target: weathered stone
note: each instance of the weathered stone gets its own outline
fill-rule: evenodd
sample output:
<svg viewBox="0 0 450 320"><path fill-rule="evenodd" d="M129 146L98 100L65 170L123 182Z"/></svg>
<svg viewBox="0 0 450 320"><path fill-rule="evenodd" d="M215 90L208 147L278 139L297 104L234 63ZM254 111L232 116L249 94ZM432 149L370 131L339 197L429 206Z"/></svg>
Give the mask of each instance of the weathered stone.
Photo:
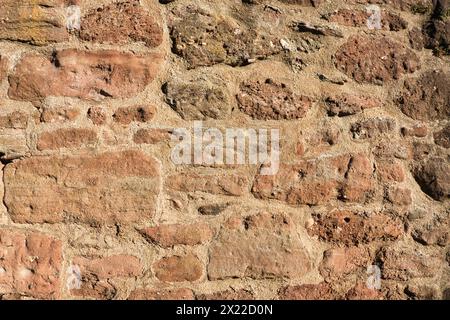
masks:
<svg viewBox="0 0 450 320"><path fill-rule="evenodd" d="M425 39L421 29L414 27L408 32L408 36L409 42L412 48L416 50L422 50L424 47L425 43Z"/></svg>
<svg viewBox="0 0 450 320"><path fill-rule="evenodd" d="M446 18L445 22L438 18L436 18L426 22L423 28L423 31L425 39L425 47L432 50L438 56L446 55L450 55L450 19Z"/></svg>
<svg viewBox="0 0 450 320"><path fill-rule="evenodd" d="M65 6L69 2L65 0L42 0L38 1L32 0L25 0L21 1L11 0L0 0L0 6L2 9L0 13L0 39L26 42L38 45L43 45L53 42L60 42L68 40L68 34L65 23Z"/></svg>
<svg viewBox="0 0 450 320"><path fill-rule="evenodd" d="M414 141L412 145L411 152L411 156L412 160L413 160L424 163L423 162L431 157L435 156L437 154L437 150L438 148L433 144L424 142L420 142Z"/></svg>
<svg viewBox="0 0 450 320"><path fill-rule="evenodd" d="M406 11L410 11L414 13L425 13L432 9L432 1L428 0L352 0L352 2L360 3L388 5L393 7L393 8L402 10ZM440 1L442 0L437 0Z"/></svg>
<svg viewBox="0 0 450 320"><path fill-rule="evenodd" d="M127 298L130 300L195 300L194 294L191 289L183 288L179 289L137 289L131 292L130 296Z"/></svg>
<svg viewBox="0 0 450 320"><path fill-rule="evenodd" d="M123 53L116 51L108 51L88 52L68 49L55 52L53 57L33 54L29 54L20 60L14 72L9 78L10 86L8 93L9 97L16 100L23 100L36 101L51 96L62 96L93 100L100 100L106 98L125 98L133 96L141 92L155 77L161 63L161 56L157 54L148 54L144 57L137 56L129 53Z"/></svg>
<svg viewBox="0 0 450 320"><path fill-rule="evenodd" d="M438 216L431 221L418 226L412 231L412 235L415 240L420 243L426 245L438 245L444 247L450 243L450 214L448 213L442 216Z"/></svg>
<svg viewBox="0 0 450 320"><path fill-rule="evenodd" d="M82 277L89 277L89 275L93 275L100 280L121 277L133 277L142 274L142 266L140 260L134 256L122 254L123 255L116 255L99 258L76 257L72 260L72 264L78 266L80 269Z"/></svg>
<svg viewBox="0 0 450 320"><path fill-rule="evenodd" d="M1 83L6 75L7 69L7 61L5 57L2 57L0 54L0 83Z"/></svg>
<svg viewBox="0 0 450 320"><path fill-rule="evenodd" d="M57 108L44 108L41 114L40 121L46 123L54 123L72 121L76 119L79 116L80 112L79 110L75 108L65 107L59 107Z"/></svg>
<svg viewBox="0 0 450 320"><path fill-rule="evenodd" d="M448 125L439 131L434 133L433 137L436 144L445 148L450 148L450 125Z"/></svg>
<svg viewBox="0 0 450 320"><path fill-rule="evenodd" d="M374 166L371 160L363 154L356 154L350 158L347 164L346 170L344 175L345 179L339 190L339 199L348 202L368 202L373 196L376 186L373 175L374 170Z"/></svg>
<svg viewBox="0 0 450 320"><path fill-rule="evenodd" d="M434 157L427 161L423 161L414 167L412 172L415 179L423 191L434 199L442 201L449 198L450 194L450 162L445 158L440 158Z"/></svg>
<svg viewBox="0 0 450 320"><path fill-rule="evenodd" d="M335 55L336 62L335 63L337 68L359 83L366 83L381 84L393 80L398 80L402 75L414 72L420 68L420 64L419 59L415 53L402 45L387 38L379 36L366 36L358 35L356 36L351 36L345 44L341 46Z"/></svg>
<svg viewBox="0 0 450 320"><path fill-rule="evenodd" d="M367 249L360 247L350 247L348 248L336 248L330 249L324 252L323 260L319 266L319 270L322 276L326 279L342 279L343 276L350 274L356 274L366 270L370 257Z"/></svg>
<svg viewBox="0 0 450 320"><path fill-rule="evenodd" d="M102 43L123 44L127 44L131 41L139 42L143 42L149 47L157 47L162 43L163 33L162 27L159 24L159 12L153 9L151 13L141 7L138 0L130 0L123 2L113 3L91 11L81 19L81 27L79 36L82 40Z"/></svg>
<svg viewBox="0 0 450 320"><path fill-rule="evenodd" d="M42 151L43 150L54 150L64 148L78 148L83 146L92 145L96 143L97 139L97 135L95 131L88 129L70 128L65 129L59 129L49 132L45 132L39 135L37 142L37 149Z"/></svg>
<svg viewBox="0 0 450 320"><path fill-rule="evenodd" d="M343 36L342 32L336 28L325 25L314 25L308 22L298 21L291 24L291 28L297 32L304 33L309 33L314 35L323 36L330 36L342 38Z"/></svg>
<svg viewBox="0 0 450 320"><path fill-rule="evenodd" d="M366 109L373 108L383 105L379 99L370 97L346 94L343 94L338 96L330 96L325 99L326 108L329 116L335 116L342 117L356 114L360 113Z"/></svg>
<svg viewBox="0 0 450 320"><path fill-rule="evenodd" d="M287 4L297 5L301 6L305 6L310 7L310 6L315 7L319 6L322 1L323 0L280 0L280 2ZM243 0L244 3L251 4L260 4L268 1L266 0Z"/></svg>
<svg viewBox="0 0 450 320"><path fill-rule="evenodd" d="M370 160L366 156L358 154L354 155L345 154L340 156L328 157L316 160L304 160L292 165L281 165L277 175L257 175L253 183L252 192L255 197L262 199L275 199L286 202L292 205L299 205L304 204L313 205L317 205L326 203L333 199L339 199L351 202L364 201L369 200L372 195L374 187L373 170L373 166Z"/></svg>
<svg viewBox="0 0 450 320"><path fill-rule="evenodd" d="M330 14L325 16L328 21L337 23L343 25L347 26L360 27L367 27L367 22L371 14L365 10L344 9L340 9ZM381 28L385 30L394 31L399 31L407 28L408 24L406 21L399 16L389 11L381 11Z"/></svg>
<svg viewBox="0 0 450 320"><path fill-rule="evenodd" d="M226 119L231 115L231 99L225 83L220 80L211 78L205 79L201 77L199 78L195 78L173 80L167 83L163 87L163 92L165 93L167 102L184 120Z"/></svg>
<svg viewBox="0 0 450 320"><path fill-rule="evenodd" d="M133 141L137 144L156 144L160 142L166 141L170 141L171 139L172 130L168 129L140 129L134 134L133 139Z"/></svg>
<svg viewBox="0 0 450 320"><path fill-rule="evenodd" d="M214 194L220 194L232 196L240 196L246 193L248 189L248 180L246 177L234 174L220 175L209 175L189 174L179 175L175 175L169 176L166 181L166 185L171 189L179 191L188 192L199 191Z"/></svg>
<svg viewBox="0 0 450 320"><path fill-rule="evenodd" d="M410 284L412 285L408 285L405 289L405 293L411 298L415 300L419 299L420 300L439 300L440 296L439 291L437 286L429 285L431 286L425 285L420 285Z"/></svg>
<svg viewBox="0 0 450 320"><path fill-rule="evenodd" d="M405 127L404 126L401 130L402 135L405 136L419 137L419 138L427 136L428 132L428 129L426 125L417 125L409 128Z"/></svg>
<svg viewBox="0 0 450 320"><path fill-rule="evenodd" d="M118 278L136 277L142 274L142 266L140 260L134 256L122 254L100 258L75 257L72 262L73 266L77 267L80 272L81 278L80 288L71 288L70 293L75 296L86 297L91 297L99 299L111 299L117 294L117 288L108 281L109 279Z"/></svg>
<svg viewBox="0 0 450 320"><path fill-rule="evenodd" d="M212 229L206 223L195 223L197 224L184 225L178 224L166 225L162 225L155 227L151 227L141 230L141 232L149 241L157 244L163 247L171 247L175 245L189 245L191 246L201 244L210 241L214 234Z"/></svg>
<svg viewBox="0 0 450 320"><path fill-rule="evenodd" d="M392 141L386 142L387 141L382 141L372 149L373 154L378 158L383 159L388 159L392 158L403 159L403 160L411 158L412 152L411 147L392 143Z"/></svg>
<svg viewBox="0 0 450 320"><path fill-rule="evenodd" d="M318 284L308 284L293 286L287 286L280 289L279 293L278 298L282 300L335 300L340 298L332 289L329 284L323 282Z"/></svg>
<svg viewBox="0 0 450 320"><path fill-rule="evenodd" d="M426 253L418 248L413 249L413 248L404 249L400 248L383 247L378 254L378 258L382 265L382 275L383 279L406 280L413 278L423 278L434 277L442 266L442 260L437 257Z"/></svg>
<svg viewBox="0 0 450 320"><path fill-rule="evenodd" d="M412 193L410 189L403 188L397 187L392 187L387 190L387 192L386 197L388 201L395 205L403 206L407 206L411 204L412 202Z"/></svg>
<svg viewBox="0 0 450 320"><path fill-rule="evenodd" d="M27 127L28 121L28 115L23 112L19 111L15 111L4 115L0 115L0 129L24 129Z"/></svg>
<svg viewBox="0 0 450 320"><path fill-rule="evenodd" d="M293 279L301 277L310 270L311 264L308 254L295 231L294 225L287 215L280 214L261 213L243 218L237 218L234 227L223 228L210 246L209 253L208 275L209 279L214 280L233 278L242 278L246 277L255 279L276 278L288 278Z"/></svg>
<svg viewBox="0 0 450 320"><path fill-rule="evenodd" d="M293 92L286 84L275 81L271 79L267 79L264 81L249 81L245 82L240 85L240 91L237 96L237 100L241 111L255 119L262 120L280 120L284 119L289 120L303 118L310 108L312 103L311 99L303 95L299 95Z"/></svg>
<svg viewBox="0 0 450 320"><path fill-rule="evenodd" d="M218 215L226 209L230 205L227 203L223 203L225 204L214 204L201 206L198 208L198 212L202 215L210 216L214 216Z"/></svg>
<svg viewBox="0 0 450 320"><path fill-rule="evenodd" d="M400 108L402 112L411 118L423 121L430 121L444 119L448 119L450 116L450 74L441 70L427 71L418 78L411 78L404 81L404 89L401 95L397 100L397 104Z"/></svg>
<svg viewBox="0 0 450 320"><path fill-rule="evenodd" d="M28 154L29 150L29 147L27 143L27 138L24 130L0 130L0 159L9 161L18 158L22 157Z"/></svg>
<svg viewBox="0 0 450 320"><path fill-rule="evenodd" d="M358 282L352 289L351 289L346 293L345 298L348 300L380 300L383 298L381 292L375 289L370 288L369 289L365 283Z"/></svg>
<svg viewBox="0 0 450 320"><path fill-rule="evenodd" d="M330 200L337 197L337 190L338 184L336 180L331 178L319 180L319 175L317 169L318 164L312 161L306 161L295 165L282 165L276 175L257 175L252 188L252 192L255 197L261 199L275 199L286 202L290 204L303 204L316 205L328 202Z"/></svg>
<svg viewBox="0 0 450 320"><path fill-rule="evenodd" d="M254 300L255 298L252 292L248 290L243 289L237 290L231 289L229 290L221 291L208 294L197 294L196 296L197 300L250 300Z"/></svg>
<svg viewBox="0 0 450 320"><path fill-rule="evenodd" d="M315 216L315 224L308 230L311 235L317 235L323 241L348 245L355 245L373 242L374 241L386 241L398 239L403 233L403 225L398 219L394 219L383 213L375 213L369 214L347 211L333 211L328 214Z"/></svg>
<svg viewBox="0 0 450 320"><path fill-rule="evenodd" d="M388 118L374 118L365 120L352 124L351 129L352 135L353 133L353 138L358 139L367 139L379 137L381 135L390 133L395 130L396 126L395 120Z"/></svg>
<svg viewBox="0 0 450 320"><path fill-rule="evenodd" d="M239 66L247 64L256 59L264 59L276 53L280 52L281 48L276 40L267 35L263 34L239 21L224 17L219 17L213 13L209 13L195 6L188 6L175 10L169 21L170 35L173 41L173 52L186 60L190 68L202 66L209 66L220 63L224 63L233 66Z"/></svg>
<svg viewBox="0 0 450 320"><path fill-rule="evenodd" d="M7 165L4 170L4 178L6 191L4 200L12 220L17 223L56 223L66 221L76 221L84 223L101 223L106 224L147 222L153 216L157 194L159 193L159 169L155 159L137 151L125 151L123 152L110 152L97 155L69 156L52 156L34 157L13 162Z"/></svg>
<svg viewBox="0 0 450 320"><path fill-rule="evenodd" d="M152 120L156 112L156 108L153 106L133 106L131 107L122 107L117 109L113 116L114 121L120 124L124 125L128 125L133 122L140 122L144 123Z"/></svg>
<svg viewBox="0 0 450 320"><path fill-rule="evenodd" d="M0 228L0 298L4 295L17 295L23 297L27 297L43 299L54 299L60 296L61 283L60 279L62 272L62 246L61 241L41 233L23 230L4 228Z"/></svg>
<svg viewBox="0 0 450 320"><path fill-rule="evenodd" d="M376 171L379 178L382 182L403 182L405 179L405 173L403 167L399 161L393 160L380 160L376 162Z"/></svg>
<svg viewBox="0 0 450 320"><path fill-rule="evenodd" d="M93 124L97 125L101 125L105 124L107 120L107 116L105 111L102 107L98 106L94 106L94 107L89 108L87 115L90 120L91 120Z"/></svg>
<svg viewBox="0 0 450 320"><path fill-rule="evenodd" d="M167 282L195 281L200 279L203 273L203 265L196 255L190 254L182 256L174 255L176 256L165 257L156 262L153 266L153 269L157 278L162 281Z"/></svg>

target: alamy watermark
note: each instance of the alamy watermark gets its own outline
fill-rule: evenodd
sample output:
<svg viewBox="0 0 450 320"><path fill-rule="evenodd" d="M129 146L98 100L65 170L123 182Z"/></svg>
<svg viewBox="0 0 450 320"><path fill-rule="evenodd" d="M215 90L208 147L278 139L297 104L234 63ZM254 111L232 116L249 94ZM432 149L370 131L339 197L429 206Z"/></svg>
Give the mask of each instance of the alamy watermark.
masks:
<svg viewBox="0 0 450 320"><path fill-rule="evenodd" d="M78 265L72 265L68 267L66 271L67 275L67 279L66 283L68 291L69 290L80 289L82 284L82 278L81 271Z"/></svg>
<svg viewBox="0 0 450 320"><path fill-rule="evenodd" d="M368 276L366 283L367 288L374 290L380 290L381 288L381 270L379 266L375 265L369 265L366 272Z"/></svg>
<svg viewBox="0 0 450 320"><path fill-rule="evenodd" d="M366 7L366 12L370 15L367 20L367 27L372 30L375 29L377 30L382 29L382 15L380 7L377 5L370 5Z"/></svg>
<svg viewBox="0 0 450 320"><path fill-rule="evenodd" d="M81 11L79 6L75 5L71 5L66 8L65 18L66 22L66 29L70 31L79 30L81 26Z"/></svg>
<svg viewBox="0 0 450 320"><path fill-rule="evenodd" d="M242 165L246 164L253 165L262 165L260 175L274 175L278 172L280 155L280 134L279 129L226 128L224 133L217 128L204 128L202 121L195 121L193 129L181 128L174 129L172 133L172 140L178 142L171 152L171 159L174 164L180 165L184 164L207 165Z"/></svg>

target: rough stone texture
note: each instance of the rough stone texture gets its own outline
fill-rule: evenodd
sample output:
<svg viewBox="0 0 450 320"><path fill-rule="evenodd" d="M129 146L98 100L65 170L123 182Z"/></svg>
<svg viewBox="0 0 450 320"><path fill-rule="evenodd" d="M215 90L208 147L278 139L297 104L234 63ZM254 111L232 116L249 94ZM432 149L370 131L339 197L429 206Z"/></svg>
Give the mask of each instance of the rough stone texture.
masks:
<svg viewBox="0 0 450 320"><path fill-rule="evenodd" d="M400 108L402 112L411 118L416 120L427 121L446 119L450 116L450 73L439 70L434 70L423 73L419 78L413 78L405 80L404 85L404 89L401 95L397 100L397 104Z"/></svg>
<svg viewBox="0 0 450 320"><path fill-rule="evenodd" d="M326 215L317 215L315 224L311 227L310 234L318 236L321 240L334 243L349 245L355 245L363 243L368 243L373 241L386 240L384 241L394 240L400 237L403 232L403 227L401 222L382 213L376 213L368 214L344 211L332 212Z"/></svg>
<svg viewBox="0 0 450 320"><path fill-rule="evenodd" d="M399 79L402 75L414 72L420 68L420 63L416 54L401 44L385 37L375 36L365 36L360 35L356 36L351 36L345 44L339 48L335 56L337 68L359 83L370 83L382 85L386 82Z"/></svg>
<svg viewBox="0 0 450 320"><path fill-rule="evenodd" d="M76 266L80 272L81 282L78 287L73 288L69 291L73 296L90 297L98 299L113 299L117 292L117 288L111 283L110 279L134 277L139 276L142 272L142 267L138 258L127 255L116 255L102 258L95 258L77 257L73 259L72 266Z"/></svg>
<svg viewBox="0 0 450 320"><path fill-rule="evenodd" d="M378 258L382 265L382 277L385 279L391 279L406 280L412 278L422 278L433 277L439 272L442 267L441 260L437 257L426 253L421 250L416 250L397 248L384 248L378 253Z"/></svg>
<svg viewBox="0 0 450 320"><path fill-rule="evenodd" d="M5 174L4 180L6 189L5 202L11 217L16 223L56 223L66 221L75 221L87 223L135 223L148 220L154 215L156 197L159 191L159 170L154 158L137 151L127 151L125 152L110 152L97 155L73 156L54 156L36 157L17 161L7 165L4 170Z"/></svg>
<svg viewBox="0 0 450 320"><path fill-rule="evenodd" d="M149 47L158 47L162 42L163 33L162 27L158 25L159 17L159 13L154 10L148 12L141 7L138 0L133 0L129 1L114 3L97 9L90 12L82 18L80 34L80 38L85 41L90 41L102 43L125 44L135 41L138 42L143 42Z"/></svg>
<svg viewBox="0 0 450 320"><path fill-rule="evenodd" d="M28 121L28 115L22 112L18 111L15 111L5 115L0 115L0 128L3 129L24 129L27 127Z"/></svg>
<svg viewBox="0 0 450 320"><path fill-rule="evenodd" d="M156 144L163 141L167 141L171 139L171 130L161 129L140 129L134 134L133 141L138 144Z"/></svg>
<svg viewBox="0 0 450 320"><path fill-rule="evenodd" d="M282 300L332 300L337 299L331 288L328 284L324 283L318 284L307 284L295 286L288 286L281 289L279 293L279 299Z"/></svg>
<svg viewBox="0 0 450 320"><path fill-rule="evenodd" d="M447 125L446 127L439 131L434 133L433 137L436 144L445 148L450 148L450 125Z"/></svg>
<svg viewBox="0 0 450 320"><path fill-rule="evenodd" d="M212 294L204 294L198 295L196 296L197 300L253 300L255 299L253 294L251 291L243 289L239 289L241 290L229 290L211 293Z"/></svg>
<svg viewBox="0 0 450 320"><path fill-rule="evenodd" d="M147 122L151 120L154 116L156 112L155 107L151 106L133 106L131 107L122 107L117 110L113 115L114 121L120 124L124 125L128 125L133 122Z"/></svg>
<svg viewBox="0 0 450 320"><path fill-rule="evenodd" d="M308 97L295 94L286 84L277 82L271 79L267 79L263 81L253 81L241 84L240 88L240 92L237 96L237 100L241 111L255 119L262 120L279 120L284 119L289 120L303 118L311 106L312 101Z"/></svg>
<svg viewBox="0 0 450 320"><path fill-rule="evenodd" d="M153 266L156 278L162 281L166 282L170 282L193 281L199 280L203 273L203 267L201 262L198 257L192 254L188 254L183 256L175 256L165 257L156 262Z"/></svg>
<svg viewBox="0 0 450 320"><path fill-rule="evenodd" d="M396 125L395 121L393 119L385 118L375 118L366 120L352 124L351 131L355 139L368 139L376 137L383 134L392 132L395 129Z"/></svg>
<svg viewBox="0 0 450 320"><path fill-rule="evenodd" d="M450 243L450 230L449 226L450 222L450 213L448 212L445 214L439 215L430 221L416 227L412 233L413 238L418 242L425 245L438 245L444 247Z"/></svg>
<svg viewBox="0 0 450 320"><path fill-rule="evenodd" d="M46 123L56 123L69 122L74 120L79 116L80 112L78 109L74 108L44 108L42 112L41 113L40 121Z"/></svg>
<svg viewBox="0 0 450 320"><path fill-rule="evenodd" d="M416 126L409 128L405 128L405 127L401 129L401 132L403 136L409 136L421 138L426 137L428 133L428 129L426 125L416 125Z"/></svg>
<svg viewBox="0 0 450 320"><path fill-rule="evenodd" d="M194 300L194 294L191 289L182 288L180 289L170 289L166 290L162 289L161 290L147 289L137 289L133 291L130 295L128 299L131 300Z"/></svg>
<svg viewBox="0 0 450 320"><path fill-rule="evenodd" d="M339 279L344 276L350 274L354 274L361 270L365 271L370 259L367 249L360 247L351 247L347 248L336 248L325 251L323 260L319 268L321 275L326 279Z"/></svg>
<svg viewBox="0 0 450 320"><path fill-rule="evenodd" d="M298 278L312 267L308 255L299 238L295 235L294 226L289 217L277 214L263 213L246 217L240 221L240 227L229 229L223 229L217 238L212 244L209 254L208 277L212 280L219 279L247 277L256 279L273 278Z"/></svg>
<svg viewBox="0 0 450 320"><path fill-rule="evenodd" d="M142 271L142 267L138 258L128 255L117 255L101 258L95 258L77 257L71 262L75 265L79 266L83 277L88 277L88 275L93 275L100 280L118 277L125 277L138 276Z"/></svg>
<svg viewBox="0 0 450 320"><path fill-rule="evenodd" d="M189 245L191 246L201 244L211 240L214 231L206 224L192 224L190 225L163 225L155 227L145 228L141 232L148 240L157 244L163 247L170 247L176 245Z"/></svg>
<svg viewBox="0 0 450 320"><path fill-rule="evenodd" d="M0 298L16 297L49 299L58 298L60 294L62 267L62 242L50 236L37 232L1 227L0 230Z"/></svg>
<svg viewBox="0 0 450 320"><path fill-rule="evenodd" d="M53 57L48 57L34 54L26 55L17 65L14 73L10 78L9 98L20 100L28 100L33 101L45 98L49 96L64 96L92 100L100 100L106 98L124 98L133 96L144 90L147 85L155 78L160 62L160 55L150 54L143 57L135 56L129 53L123 53L116 51L85 52L72 49L67 50L57 51Z"/></svg>
<svg viewBox="0 0 450 320"><path fill-rule="evenodd" d="M3 80L6 75L7 61L5 57L2 57L0 54L0 82L3 81Z"/></svg>
<svg viewBox="0 0 450 320"><path fill-rule="evenodd" d="M449 122L450 117L449 0L238 0L232 1L210 0L0 0L0 299L219 300L323 299L334 300L450 299L450 179ZM254 164L248 148L255 132L262 129L279 130L279 160L272 154L273 175L267 175L264 149L277 146L273 138L260 137L259 162ZM211 127L219 130L225 139L232 128L237 135L234 146L223 141L225 149L211 149L222 141L207 136ZM370 28L367 19L375 18L366 12L371 3L381 8L381 30ZM244 165L220 160L220 154L244 155ZM197 126L201 120L205 139L200 150L197 136L192 134ZM199 151L216 156L216 163L198 162ZM191 134L191 146L178 136L179 128ZM183 142L184 164L173 162ZM245 149L241 149L240 133L245 135ZM380 289L373 288L381 271Z"/></svg>
<svg viewBox="0 0 450 320"><path fill-rule="evenodd" d="M347 95L334 96L330 96L326 98L325 102L327 109L328 115L333 116L337 116L342 117L356 114L361 112L367 109L378 107L382 105L381 101L375 98L353 95L345 94Z"/></svg>
<svg viewBox="0 0 450 320"><path fill-rule="evenodd" d="M247 64L254 59L264 59L276 53L280 52L280 45L276 46L277 41L269 36L261 33L242 22L230 18L218 16L216 13L207 11L195 6L190 6L186 7L181 7L173 10L169 20L170 33L173 43L173 52L185 59L191 69L200 66L211 66L216 64L223 63L233 66L239 66Z"/></svg>
<svg viewBox="0 0 450 320"><path fill-rule="evenodd" d="M227 91L225 83L220 80L208 79L208 80L196 78L190 79L182 79L168 82L164 85L163 90L166 96L166 101L183 119L190 120L221 119L225 119L231 114L230 95Z"/></svg>
<svg viewBox="0 0 450 320"><path fill-rule="evenodd" d="M414 177L421 188L425 193L429 195L436 200L444 200L450 198L450 164L447 158L432 158L427 161L423 161L418 164L416 168L413 169L413 173Z"/></svg>
<svg viewBox="0 0 450 320"><path fill-rule="evenodd" d="M0 15L0 39L5 40L13 40L23 42L28 42L33 44L42 45L53 42L61 42L67 40L69 35L66 29L64 8L69 1L63 0L43 0L39 1L29 0L22 1L8 0L2 0L0 3L1 10Z"/></svg>
<svg viewBox="0 0 450 320"><path fill-rule="evenodd" d="M93 124L98 125L102 125L106 123L107 121L107 116L104 109L102 107L98 106L94 106L89 109L87 113L88 118L92 121Z"/></svg>
<svg viewBox="0 0 450 320"><path fill-rule="evenodd" d="M168 187L174 190L186 192L197 191L208 193L235 196L240 196L247 192L248 186L248 179L235 174L231 175L214 175L182 174L184 175L177 174L167 178L166 182Z"/></svg>
<svg viewBox="0 0 450 320"><path fill-rule="evenodd" d="M303 161L293 165L286 165L282 166L276 175L258 175L255 180L252 189L253 194L258 198L265 199L275 199L287 202L292 205L300 205L304 204L313 205L320 205L328 202L334 199L341 199L348 202L369 201L374 188L373 173L373 165L370 160L365 156L360 154L356 155L344 154L344 155L308 161Z"/></svg>
<svg viewBox="0 0 450 320"><path fill-rule="evenodd" d="M450 54L450 20L448 17L448 7L447 9L447 13L441 13L447 15L447 17L443 22L442 17L436 17L436 18L426 22L423 28L423 46L429 49L432 49L437 56L448 55Z"/></svg>
<svg viewBox="0 0 450 320"><path fill-rule="evenodd" d="M42 151L43 150L51 150L63 148L78 148L83 146L90 145L94 144L97 140L97 136L95 131L87 129L77 129L60 129L50 132L46 132L39 135L37 143L37 149Z"/></svg>
<svg viewBox="0 0 450 320"><path fill-rule="evenodd" d="M367 25L367 21L371 14L366 11L360 10L357 11L348 9L340 9L336 11L325 17L328 21L337 23L343 25L347 26L360 27L364 27ZM391 12L382 11L381 27L388 30L393 31L399 31L407 28L408 24L406 21L399 16Z"/></svg>

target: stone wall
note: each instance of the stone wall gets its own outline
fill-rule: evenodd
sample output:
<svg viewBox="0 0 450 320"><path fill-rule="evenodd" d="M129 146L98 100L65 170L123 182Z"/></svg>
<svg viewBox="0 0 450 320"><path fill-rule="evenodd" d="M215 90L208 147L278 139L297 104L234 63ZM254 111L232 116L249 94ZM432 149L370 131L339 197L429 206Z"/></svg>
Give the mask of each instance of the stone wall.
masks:
<svg viewBox="0 0 450 320"><path fill-rule="evenodd" d="M0 198L0 299L450 299L450 121L450 60L449 56L450 14L447 0L225 0L146 0L102 1L79 0L0 0ZM178 142L172 139L175 128L191 128L200 120L204 128L264 128L280 130L280 166L275 175L263 175L263 166L251 164L174 164L170 155Z"/></svg>

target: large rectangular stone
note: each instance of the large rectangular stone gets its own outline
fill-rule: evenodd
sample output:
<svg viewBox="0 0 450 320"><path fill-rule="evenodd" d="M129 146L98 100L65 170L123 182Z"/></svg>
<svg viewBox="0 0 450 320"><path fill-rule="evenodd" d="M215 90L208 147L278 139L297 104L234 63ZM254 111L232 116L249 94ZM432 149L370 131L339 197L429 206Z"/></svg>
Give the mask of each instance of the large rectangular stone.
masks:
<svg viewBox="0 0 450 320"><path fill-rule="evenodd" d="M5 187L5 202L10 216L15 223L57 223L67 221L76 221L82 223L101 223L106 224L147 222L153 216L160 183L159 178L159 169L155 160L139 151L124 151L122 152L111 152L95 155L69 156L52 156L34 157L13 162L5 167L4 179Z"/></svg>

